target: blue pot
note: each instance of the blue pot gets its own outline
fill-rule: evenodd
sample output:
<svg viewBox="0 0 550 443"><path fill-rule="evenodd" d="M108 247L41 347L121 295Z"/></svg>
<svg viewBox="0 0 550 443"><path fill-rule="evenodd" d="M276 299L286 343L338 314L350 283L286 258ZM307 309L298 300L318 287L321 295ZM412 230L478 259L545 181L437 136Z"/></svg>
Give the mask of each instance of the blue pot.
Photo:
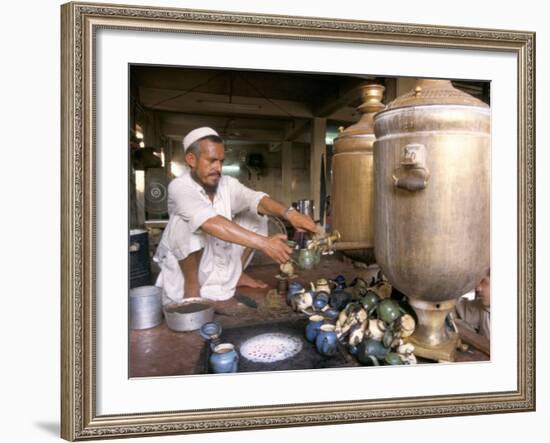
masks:
<svg viewBox="0 0 550 443"><path fill-rule="evenodd" d="M325 324L320 327L320 330L316 338L315 342L317 350L321 355L327 356L331 356L335 354L337 349L337 337L334 325Z"/></svg>
<svg viewBox="0 0 550 443"><path fill-rule="evenodd" d="M331 292L330 298L330 306L340 310L344 309L347 304L352 301L352 294L340 289L336 289Z"/></svg>
<svg viewBox="0 0 550 443"><path fill-rule="evenodd" d="M229 343L223 343L215 346L209 359L212 372L217 373L233 373L238 371L238 363L239 357L233 345Z"/></svg>
<svg viewBox="0 0 550 443"><path fill-rule="evenodd" d="M335 277L333 281L336 285L336 288L339 289L344 289L346 286L346 281L344 276L340 274L339 275Z"/></svg>
<svg viewBox="0 0 550 443"><path fill-rule="evenodd" d="M305 332L306 338L309 342L314 343L317 336L320 330L320 328L324 321L324 317L320 315L314 315L309 318L309 322L306 326Z"/></svg>
<svg viewBox="0 0 550 443"><path fill-rule="evenodd" d="M323 312L323 314L322 314L327 320L332 321L336 320L339 316L340 312L338 309L334 308L331 307Z"/></svg>
<svg viewBox="0 0 550 443"><path fill-rule="evenodd" d="M318 292L314 299L312 304L313 310L318 312L323 310L324 307L328 305L329 301L329 294L323 291L319 292Z"/></svg>
<svg viewBox="0 0 550 443"><path fill-rule="evenodd" d="M200 329L199 334L206 340L214 340L218 338L221 334L222 330L221 326L218 322L212 321L214 322L208 322L203 324Z"/></svg>
<svg viewBox="0 0 550 443"><path fill-rule="evenodd" d="M295 295L301 291L302 291L303 287L299 282L290 282L288 286L286 301L287 305L291 306L292 304L291 302Z"/></svg>

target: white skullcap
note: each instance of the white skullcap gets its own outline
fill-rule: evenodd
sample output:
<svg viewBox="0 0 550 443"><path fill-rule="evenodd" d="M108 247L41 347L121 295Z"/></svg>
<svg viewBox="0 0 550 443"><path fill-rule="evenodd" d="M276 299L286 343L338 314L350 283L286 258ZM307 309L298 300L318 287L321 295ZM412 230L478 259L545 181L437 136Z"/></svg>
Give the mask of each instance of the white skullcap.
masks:
<svg viewBox="0 0 550 443"><path fill-rule="evenodd" d="M201 127L195 129L191 131L184 137L183 142L184 151L187 151L190 145L202 138L209 136L219 136L219 134L213 129L209 127Z"/></svg>

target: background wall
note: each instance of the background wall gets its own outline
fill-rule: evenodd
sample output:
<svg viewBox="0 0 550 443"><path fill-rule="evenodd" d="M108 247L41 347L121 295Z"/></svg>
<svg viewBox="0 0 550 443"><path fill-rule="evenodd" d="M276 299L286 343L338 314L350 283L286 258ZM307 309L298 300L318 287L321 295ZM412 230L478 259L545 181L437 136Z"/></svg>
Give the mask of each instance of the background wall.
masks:
<svg viewBox="0 0 550 443"><path fill-rule="evenodd" d="M2 150L4 161L0 181L2 212L0 227L2 235L2 299L0 387L2 441L56 441L59 433L59 204L60 198L59 93L59 0L11 2L3 7L1 34L2 55L0 112ZM550 184L550 175L543 172L550 159L550 137L543 123L550 119L548 100L549 56L550 36L543 2L484 2L465 0L442 7L441 2L424 0L415 1L393 0L388 8L350 0L335 2L307 2L303 0L264 0L260 2L209 0L130 0L135 4L152 4L166 6L282 14L335 17L371 20L537 31L537 72L538 144L537 211L538 226L550 225L547 191ZM550 310L549 287L543 271L538 273L537 334L538 412L531 413L302 428L223 433L224 442L240 442L306 440L320 442L338 442L360 438L377 441L406 439L415 442L448 442L494 440L501 441L523 440L527 433L546 430L544 419L550 416L549 382L547 376L549 357L544 341L550 338L550 325L543 317ZM537 231L538 271L550 262L548 232L542 228ZM222 434L164 437L138 441L165 441L219 442Z"/></svg>

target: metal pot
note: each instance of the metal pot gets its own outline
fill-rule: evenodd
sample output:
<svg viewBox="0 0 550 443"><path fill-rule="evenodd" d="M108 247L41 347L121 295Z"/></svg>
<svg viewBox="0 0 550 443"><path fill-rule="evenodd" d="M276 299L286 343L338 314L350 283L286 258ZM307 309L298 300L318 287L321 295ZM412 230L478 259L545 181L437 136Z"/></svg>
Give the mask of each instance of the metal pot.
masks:
<svg viewBox="0 0 550 443"><path fill-rule="evenodd" d="M130 231L130 243L129 247L130 257L130 288L134 288L151 284L151 277L149 253L149 249L148 230L134 229Z"/></svg>
<svg viewBox="0 0 550 443"><path fill-rule="evenodd" d="M214 308L209 300L199 297L185 299L181 302L173 303L164 306L164 313L166 320L167 326L172 330L179 332L191 331L199 329L206 323L212 321L214 317Z"/></svg>
<svg viewBox="0 0 550 443"><path fill-rule="evenodd" d="M488 106L475 98L454 88L449 80L420 80L412 91L398 98L373 118L376 140L374 144L375 168L375 251L377 262L390 283L407 296L419 319L418 326L412 338L418 355L435 359L453 359L456 337L445 328L445 318L455 305L457 298L473 289L488 270L490 256L490 110Z"/></svg>
<svg viewBox="0 0 550 443"><path fill-rule="evenodd" d="M162 305L161 303L162 289L155 286L140 286L129 290L129 324L131 329L146 329L154 327L158 325L162 322Z"/></svg>
<svg viewBox="0 0 550 443"><path fill-rule="evenodd" d="M368 263L374 262L373 248L374 244L374 182L373 145L375 138L373 127L373 116L385 108L381 101L385 89L383 85L373 84L367 84L361 87L361 94L363 102L357 110L363 114L359 121L341 132L334 142L332 197L332 227L341 233L342 239L335 247L354 259Z"/></svg>

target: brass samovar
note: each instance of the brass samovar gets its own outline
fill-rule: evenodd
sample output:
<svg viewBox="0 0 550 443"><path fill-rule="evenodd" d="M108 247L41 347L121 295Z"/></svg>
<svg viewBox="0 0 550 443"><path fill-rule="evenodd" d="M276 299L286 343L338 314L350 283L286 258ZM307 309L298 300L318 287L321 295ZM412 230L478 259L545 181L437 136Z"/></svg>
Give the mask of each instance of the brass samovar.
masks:
<svg viewBox="0 0 550 443"><path fill-rule="evenodd" d="M374 186L373 145L375 138L374 134L373 119L374 114L385 108L381 101L385 87L378 84L365 84L361 89L362 104L357 108L362 115L358 122L341 131L334 143L332 190L332 227L341 233L341 241L336 245L337 249L342 250L349 256L357 260L369 263L374 262L373 248L374 244Z"/></svg>
<svg viewBox="0 0 550 443"><path fill-rule="evenodd" d="M446 317L454 308L457 298L473 289L486 273L490 263L490 110L487 105L475 98L454 88L449 80L419 80L414 90L396 99L373 118L376 140L374 144L375 168L375 251L377 262L390 283L407 296L418 317L417 329L411 338L416 355L435 360L453 360L459 336L446 326Z"/></svg>

